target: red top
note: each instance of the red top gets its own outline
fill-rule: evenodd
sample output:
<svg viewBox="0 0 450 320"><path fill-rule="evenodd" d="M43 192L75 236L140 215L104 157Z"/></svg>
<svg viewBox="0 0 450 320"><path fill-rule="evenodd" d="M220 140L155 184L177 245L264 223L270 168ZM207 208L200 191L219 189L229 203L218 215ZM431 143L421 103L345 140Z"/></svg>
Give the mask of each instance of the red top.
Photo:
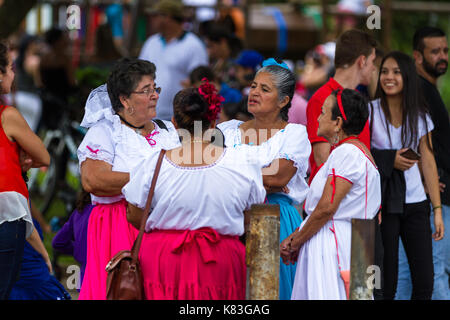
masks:
<svg viewBox="0 0 450 320"><path fill-rule="evenodd" d="M327 97L334 91L340 89L344 89L339 83L330 77L329 81L319 88L309 100L306 111L307 119L307 132L311 145L318 142L328 142L326 139L317 135L318 126L318 122L317 120L321 112L322 107ZM367 121L365 127L358 137L358 139L366 145L370 151L370 138L369 121ZM312 148L309 160L311 174L310 172L309 184L319 169L314 160L314 152ZM333 145L330 151L334 149Z"/></svg>
<svg viewBox="0 0 450 320"><path fill-rule="evenodd" d="M25 182L22 177L21 167L19 160L19 147L17 143L9 140L5 133L1 124L1 116L3 112L7 107L5 106L0 106L0 192L15 191L23 195L28 199L28 190Z"/></svg>

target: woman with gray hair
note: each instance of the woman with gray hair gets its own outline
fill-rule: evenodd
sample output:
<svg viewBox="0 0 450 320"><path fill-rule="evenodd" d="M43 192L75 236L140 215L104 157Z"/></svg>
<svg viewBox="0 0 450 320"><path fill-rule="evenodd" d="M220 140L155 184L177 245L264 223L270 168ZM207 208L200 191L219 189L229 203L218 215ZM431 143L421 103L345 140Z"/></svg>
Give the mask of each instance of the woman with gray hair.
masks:
<svg viewBox="0 0 450 320"><path fill-rule="evenodd" d="M280 241L290 234L300 225L302 220L298 211L294 206L302 203L308 192L308 186L305 180L311 148L307 135L306 129L302 124L288 124L288 113L295 90L296 79L285 63L279 62L271 58L264 61L262 67L257 73L251 85L247 103L249 112L254 115L254 119L244 122L236 120L232 120L219 124L218 128L223 131L226 147L233 147L242 144L259 145L268 140L275 157L271 165L263 169L263 182L267 192L267 203L280 205ZM285 300L290 299L296 270L295 266L288 266L280 263L280 299Z"/></svg>
<svg viewBox="0 0 450 320"><path fill-rule="evenodd" d="M86 268L79 298L90 300L106 300L106 284L107 274L105 267L112 257L121 250L130 250L138 231L126 221L126 202L122 193L122 188L129 180L129 172L143 158L163 149L171 149L179 145L178 134L170 121L152 120L156 115L156 107L160 91L155 82L155 67L153 63L144 60L124 58L118 61L108 78L107 86L103 85L92 91L86 103L85 113L81 126L90 128L78 149L82 187L91 194L92 202L95 206L91 213L88 224Z"/></svg>

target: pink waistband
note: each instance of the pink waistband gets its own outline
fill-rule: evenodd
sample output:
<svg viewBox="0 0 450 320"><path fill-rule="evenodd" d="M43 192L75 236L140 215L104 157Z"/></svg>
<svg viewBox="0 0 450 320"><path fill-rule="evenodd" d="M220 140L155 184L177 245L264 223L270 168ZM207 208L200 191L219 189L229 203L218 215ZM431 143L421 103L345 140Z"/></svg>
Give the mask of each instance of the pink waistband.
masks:
<svg viewBox="0 0 450 320"><path fill-rule="evenodd" d="M150 233L156 234L160 233L167 234L171 234L176 236L173 240L173 244L171 250L171 252L175 254L180 253L185 245L196 243L197 244L204 263L215 262L215 254L212 249L213 245L218 244L221 240L230 239L239 241L239 236L220 235L217 231L208 227L195 230L167 230L153 229Z"/></svg>

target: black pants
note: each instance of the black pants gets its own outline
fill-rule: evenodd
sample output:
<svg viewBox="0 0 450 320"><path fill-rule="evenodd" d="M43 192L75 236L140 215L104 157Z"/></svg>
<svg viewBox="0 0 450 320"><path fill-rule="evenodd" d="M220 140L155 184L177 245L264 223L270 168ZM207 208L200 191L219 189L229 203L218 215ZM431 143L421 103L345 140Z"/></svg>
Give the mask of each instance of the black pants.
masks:
<svg viewBox="0 0 450 320"><path fill-rule="evenodd" d="M384 299L393 300L396 294L398 275L398 257L399 237L401 237L407 257L411 273L412 285L413 287L411 300L430 300L432 295L434 272L433 268L432 245L430 218L430 211L429 200L421 202L404 205L404 213L400 215L392 214L384 214L382 218L381 231L384 250L384 266L383 270L384 282Z"/></svg>

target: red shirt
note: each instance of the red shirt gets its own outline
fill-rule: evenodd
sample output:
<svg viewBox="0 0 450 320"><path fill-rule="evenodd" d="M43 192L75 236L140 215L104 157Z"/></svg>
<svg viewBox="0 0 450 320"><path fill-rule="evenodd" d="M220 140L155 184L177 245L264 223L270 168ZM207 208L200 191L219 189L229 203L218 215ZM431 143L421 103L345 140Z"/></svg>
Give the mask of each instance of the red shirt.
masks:
<svg viewBox="0 0 450 320"><path fill-rule="evenodd" d="M1 116L3 112L7 107L3 106L0 106L0 192L15 191L23 195L28 199L28 192L26 184L22 177L21 168L19 160L19 147L17 143L10 141L4 132L3 128L1 125Z"/></svg>
<svg viewBox="0 0 450 320"><path fill-rule="evenodd" d="M344 88L339 83L330 77L329 81L319 88L309 100L306 111L307 119L307 133L312 147L314 143L321 142L328 142L326 139L317 135L318 125L318 118L321 113L321 109L326 99L333 91ZM369 121L367 121L365 127L358 137L367 147L370 151L370 138ZM310 173L309 184L319 169L314 160L314 151L313 148L309 159L310 169ZM329 151L333 150L333 148Z"/></svg>

